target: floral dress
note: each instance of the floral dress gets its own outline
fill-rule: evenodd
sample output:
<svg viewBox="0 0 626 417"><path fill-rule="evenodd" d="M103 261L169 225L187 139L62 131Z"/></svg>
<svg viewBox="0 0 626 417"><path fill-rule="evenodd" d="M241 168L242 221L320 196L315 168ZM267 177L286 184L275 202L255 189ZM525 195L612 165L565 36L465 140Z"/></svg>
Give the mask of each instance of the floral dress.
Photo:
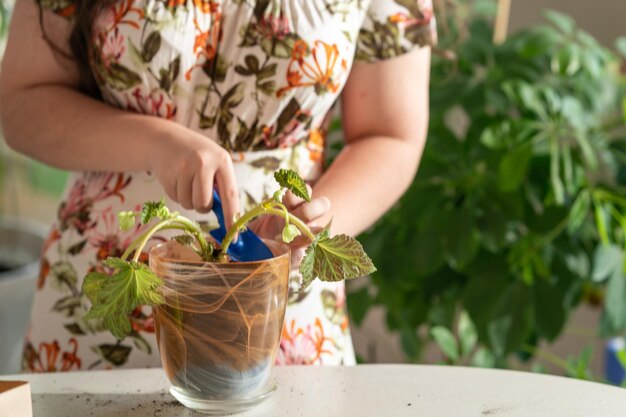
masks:
<svg viewBox="0 0 626 417"><path fill-rule="evenodd" d="M122 109L171 120L203 134L232 153L243 208L268 197L277 187L271 175L278 168L293 168L312 183L322 174L325 144L324 120L347 80L354 61L372 62L392 58L420 46L430 45L435 39L431 0L120 0L99 13L94 22L92 70L105 102ZM153 318L149 308L137 308L131 315L133 333L123 341L118 341L97 322L84 320L89 304L81 290L82 278L88 271L103 270L102 260L120 254L141 230L118 231L116 219L117 211L135 209L145 200L159 200L165 193L150 172L82 172L72 173L43 251L29 335L25 344L23 367L30 372L123 367L144 367L161 365L155 343ZM344 284L315 282L306 293L291 292L278 358L279 364L355 364L347 320ZM41 0L42 6L71 19L74 11L73 0ZM199 217L168 200L168 205L193 218ZM292 274L292 287L297 288L298 274Z"/></svg>

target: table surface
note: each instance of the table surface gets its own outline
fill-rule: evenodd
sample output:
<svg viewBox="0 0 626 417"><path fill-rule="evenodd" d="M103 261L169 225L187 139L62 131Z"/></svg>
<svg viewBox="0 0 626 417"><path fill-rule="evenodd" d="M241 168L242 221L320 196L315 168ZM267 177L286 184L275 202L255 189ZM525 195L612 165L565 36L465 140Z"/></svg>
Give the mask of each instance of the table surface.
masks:
<svg viewBox="0 0 626 417"><path fill-rule="evenodd" d="M422 416L433 417L594 417L598 416L615 417L626 416L626 390L610 386L551 376L510 371L455 367L412 365L361 365L354 367L279 367L274 370L278 388L269 399L256 408L237 416L314 417ZM34 417L176 417L201 416L179 405L168 392L169 384L161 368L135 370L95 371L47 374L0 375L0 380L20 379L31 382Z"/></svg>

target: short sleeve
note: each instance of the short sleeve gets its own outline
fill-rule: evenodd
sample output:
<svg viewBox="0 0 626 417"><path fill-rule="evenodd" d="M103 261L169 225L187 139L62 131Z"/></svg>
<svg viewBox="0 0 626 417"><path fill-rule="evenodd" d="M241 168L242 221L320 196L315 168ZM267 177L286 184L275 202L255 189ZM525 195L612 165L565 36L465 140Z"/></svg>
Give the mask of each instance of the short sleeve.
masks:
<svg viewBox="0 0 626 417"><path fill-rule="evenodd" d="M72 18L76 12L76 0L40 0L38 1L43 9L47 9L63 17Z"/></svg>
<svg viewBox="0 0 626 417"><path fill-rule="evenodd" d="M355 59L359 61L372 62L388 59L401 55L417 47L430 46L436 44L436 25L433 11L432 0L371 0L367 10L358 36Z"/></svg>

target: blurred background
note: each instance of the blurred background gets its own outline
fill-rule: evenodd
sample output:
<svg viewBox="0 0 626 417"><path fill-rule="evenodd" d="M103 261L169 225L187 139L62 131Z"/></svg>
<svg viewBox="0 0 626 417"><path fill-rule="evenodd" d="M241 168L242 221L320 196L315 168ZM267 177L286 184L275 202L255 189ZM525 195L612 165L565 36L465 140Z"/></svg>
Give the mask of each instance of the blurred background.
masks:
<svg viewBox="0 0 626 417"><path fill-rule="evenodd" d="M440 42L433 54L430 135L418 176L404 199L384 218L361 238L379 270L372 278L351 283L348 302L357 353L361 362L408 362L507 368L550 373L617 384L624 384L626 309L626 120L623 67L626 44L626 5L612 0L435 0ZM0 270L0 307L18 277L26 289L37 261L32 256L30 270L12 266L6 255L15 253L15 223L34 237L55 219L57 203L68 175L13 153L0 141L0 267L4 258L7 271ZM9 356L9 334L23 331L15 310L0 310L0 355ZM3 48L12 1L1 1L0 55ZM333 125L334 151L340 146L341 126L338 120ZM30 303L28 290L19 305Z"/></svg>

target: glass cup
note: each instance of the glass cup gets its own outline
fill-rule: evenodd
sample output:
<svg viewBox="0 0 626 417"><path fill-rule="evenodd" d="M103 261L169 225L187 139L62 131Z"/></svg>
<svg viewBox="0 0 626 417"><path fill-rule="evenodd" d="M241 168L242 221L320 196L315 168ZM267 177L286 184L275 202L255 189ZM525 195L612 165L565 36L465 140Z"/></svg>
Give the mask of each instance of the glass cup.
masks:
<svg viewBox="0 0 626 417"><path fill-rule="evenodd" d="M166 302L154 309L156 335L163 368L172 385L170 391L182 404L194 410L211 414L232 414L251 408L268 397L276 387L270 379L280 342L288 296L290 253L287 245L273 241L265 241L275 256L270 259L254 262L219 263L205 262L192 250L173 241L154 246L150 251L149 266L163 281L163 294Z"/></svg>

